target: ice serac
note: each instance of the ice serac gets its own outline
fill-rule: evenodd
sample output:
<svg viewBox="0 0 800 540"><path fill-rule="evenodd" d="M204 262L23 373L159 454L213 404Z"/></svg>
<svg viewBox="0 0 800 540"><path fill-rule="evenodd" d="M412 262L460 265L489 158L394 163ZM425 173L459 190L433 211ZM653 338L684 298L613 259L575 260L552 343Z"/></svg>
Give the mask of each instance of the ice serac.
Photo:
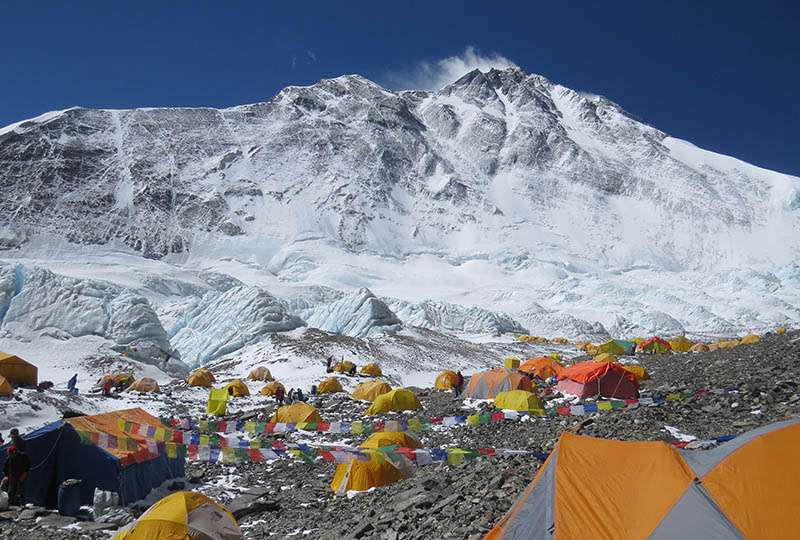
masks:
<svg viewBox="0 0 800 540"><path fill-rule="evenodd" d="M368 289L363 288L355 293L344 297L330 304L319 307L308 317L307 322L310 327L348 336L363 338L395 333L401 328L402 322L391 309Z"/></svg>
<svg viewBox="0 0 800 540"><path fill-rule="evenodd" d="M16 289L3 318L0 327L11 335L25 336L37 332L46 332L64 339L91 335L104 337L111 341L110 347L132 358L158 367L177 376L187 373L187 367L172 349L167 335L148 300L130 291L102 281L76 279L58 275L48 270L39 268L23 268L18 266L13 269ZM0 265L0 276L7 276L9 265ZM4 283L7 279L0 277L0 282Z"/></svg>
<svg viewBox="0 0 800 540"><path fill-rule="evenodd" d="M442 331L497 335L505 333L523 333L527 331L508 314L498 313L475 306L467 307L439 301L427 300L417 303L413 303L392 299L387 299L388 305L406 325L415 326Z"/></svg>
<svg viewBox="0 0 800 540"><path fill-rule="evenodd" d="M557 337L564 337L575 340L601 341L609 338L610 334L600 322L592 322L578 318L568 314L554 312L543 309L540 305L521 312L518 316L531 335L542 336L550 338ZM618 336L627 336L630 334L614 334Z"/></svg>
<svg viewBox="0 0 800 540"><path fill-rule="evenodd" d="M267 291L254 286L234 286L224 292L212 291L205 294L199 302L175 323L171 342L186 363L193 366L205 364L221 356L235 351L272 333L290 331L305 325L303 320L288 313L283 305Z"/></svg>

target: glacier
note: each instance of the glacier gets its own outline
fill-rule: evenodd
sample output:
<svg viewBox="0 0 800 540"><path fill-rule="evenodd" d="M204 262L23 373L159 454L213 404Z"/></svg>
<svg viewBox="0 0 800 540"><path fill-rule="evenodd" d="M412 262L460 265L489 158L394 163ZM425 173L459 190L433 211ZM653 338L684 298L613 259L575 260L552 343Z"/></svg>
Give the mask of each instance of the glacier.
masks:
<svg viewBox="0 0 800 540"><path fill-rule="evenodd" d="M363 338L396 333L402 326L402 322L398 317L383 301L379 299L368 289L363 288L354 293L313 310L307 320L309 326L333 333L354 337Z"/></svg>

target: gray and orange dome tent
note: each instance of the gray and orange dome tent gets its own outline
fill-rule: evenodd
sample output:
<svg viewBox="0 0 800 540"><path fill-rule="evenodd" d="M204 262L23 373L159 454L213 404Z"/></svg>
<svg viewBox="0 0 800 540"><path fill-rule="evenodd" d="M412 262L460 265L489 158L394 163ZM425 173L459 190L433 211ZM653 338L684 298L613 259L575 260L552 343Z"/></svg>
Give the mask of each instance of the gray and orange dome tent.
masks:
<svg viewBox="0 0 800 540"><path fill-rule="evenodd" d="M535 478L512 508L486 536L484 540L551 539L585 539L589 538L659 540L686 538L723 540L797 538L796 512L800 505L800 491L797 486L800 470L797 449L800 445L800 418L771 424L746 433L711 450L679 450L664 442L616 441L564 433Z"/></svg>

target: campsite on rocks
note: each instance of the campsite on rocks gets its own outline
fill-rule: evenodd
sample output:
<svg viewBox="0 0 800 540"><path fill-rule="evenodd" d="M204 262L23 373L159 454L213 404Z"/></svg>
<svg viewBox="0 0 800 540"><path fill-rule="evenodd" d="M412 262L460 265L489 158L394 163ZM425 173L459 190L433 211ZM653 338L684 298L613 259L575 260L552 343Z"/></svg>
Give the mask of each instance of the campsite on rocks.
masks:
<svg viewBox="0 0 800 540"><path fill-rule="evenodd" d="M0 409L0 540L466 539L471 540L800 539L794 518L800 508L800 181L800 165L796 106L799 6L668 3L520 2L292 3L143 2L2 3L0 21L8 53L0 56Z"/></svg>

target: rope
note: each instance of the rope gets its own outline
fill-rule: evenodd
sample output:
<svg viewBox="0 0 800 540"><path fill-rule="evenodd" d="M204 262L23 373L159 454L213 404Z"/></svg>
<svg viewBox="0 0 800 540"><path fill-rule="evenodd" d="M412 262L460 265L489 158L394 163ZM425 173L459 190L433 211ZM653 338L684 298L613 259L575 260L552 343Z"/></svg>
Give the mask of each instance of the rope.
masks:
<svg viewBox="0 0 800 540"><path fill-rule="evenodd" d="M30 468L30 472L31 471L35 470L44 465L49 459L52 455L56 448L64 431L65 424L61 424L63 425L59 428L59 433L57 438L53 446L48 453L48 455L37 465Z"/></svg>

